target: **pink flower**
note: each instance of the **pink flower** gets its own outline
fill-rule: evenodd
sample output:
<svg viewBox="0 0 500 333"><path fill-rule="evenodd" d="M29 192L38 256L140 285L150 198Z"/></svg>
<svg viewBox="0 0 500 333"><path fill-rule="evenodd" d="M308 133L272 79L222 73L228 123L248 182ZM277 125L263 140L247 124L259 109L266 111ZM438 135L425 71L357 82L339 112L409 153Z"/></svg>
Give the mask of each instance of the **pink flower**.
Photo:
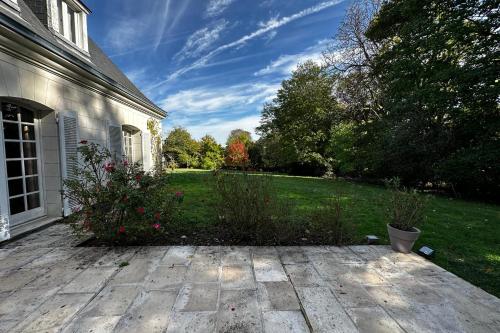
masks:
<svg viewBox="0 0 500 333"><path fill-rule="evenodd" d="M138 207L136 210L139 214L143 215L145 212L145 208L143 207Z"/></svg>
<svg viewBox="0 0 500 333"><path fill-rule="evenodd" d="M124 160L123 163L124 166L128 166L129 164L127 160Z"/></svg>
<svg viewBox="0 0 500 333"><path fill-rule="evenodd" d="M125 233L126 230L124 226L120 226L118 230L118 233L121 234Z"/></svg>
<svg viewBox="0 0 500 333"><path fill-rule="evenodd" d="M161 226L159 223L156 223L151 226L156 230L159 230Z"/></svg>
<svg viewBox="0 0 500 333"><path fill-rule="evenodd" d="M88 143L88 141L86 140L82 140L81 139L80 144L84 145Z"/></svg>
<svg viewBox="0 0 500 333"><path fill-rule="evenodd" d="M104 164L104 168L106 172L113 172L115 169L115 164L111 162Z"/></svg>
<svg viewBox="0 0 500 333"><path fill-rule="evenodd" d="M183 196L183 192L179 191L175 193L175 195L178 199L179 198Z"/></svg>

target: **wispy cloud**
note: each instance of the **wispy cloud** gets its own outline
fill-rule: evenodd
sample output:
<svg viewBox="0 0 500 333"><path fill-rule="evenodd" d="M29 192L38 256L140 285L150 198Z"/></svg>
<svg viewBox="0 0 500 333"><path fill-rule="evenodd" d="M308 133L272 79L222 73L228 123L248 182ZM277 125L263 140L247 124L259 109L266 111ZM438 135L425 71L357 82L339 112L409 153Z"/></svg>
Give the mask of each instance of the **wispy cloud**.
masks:
<svg viewBox="0 0 500 333"><path fill-rule="evenodd" d="M156 50L161 45L165 44L165 36L172 31L183 16L189 5L191 0L176 1L168 0L151 2L148 1L141 5L140 9L125 2L123 10L118 21L113 22L113 25L107 31L106 40L109 47L113 50L115 55L127 54L129 51L137 49L137 41L143 41L148 44L148 48Z"/></svg>
<svg viewBox="0 0 500 333"><path fill-rule="evenodd" d="M314 14L343 2L345 0L330 0L308 8L289 16L283 17L278 19L274 18L263 24L260 28L253 32L244 36L237 40L218 47L191 64L181 68L169 75L166 80L162 80L149 88L154 89L183 75L195 69L201 68L214 57L224 51L230 49L242 46L249 41L259 37L283 26L306 16Z"/></svg>
<svg viewBox="0 0 500 333"><path fill-rule="evenodd" d="M136 41L141 39L143 32L147 29L147 25L144 20L131 18L128 20L121 20L115 23L113 28L108 31L106 39L108 45L114 50L118 52L122 52L131 48L133 48Z"/></svg>
<svg viewBox="0 0 500 333"><path fill-rule="evenodd" d="M210 18L218 16L222 14L235 0L210 0L207 6L205 16Z"/></svg>
<svg viewBox="0 0 500 333"><path fill-rule="evenodd" d="M273 75L278 75L287 76L296 68L299 63L302 63L308 60L311 60L320 64L322 60L322 53L325 49L330 40L326 39L318 42L314 45L308 48L302 52L297 54L290 54L282 55L277 59L272 61L269 65L253 74L256 76Z"/></svg>
<svg viewBox="0 0 500 333"><path fill-rule="evenodd" d="M228 23L227 21L222 19L222 20L217 21L211 25L198 30L189 37L184 46L178 53L174 55L173 59L180 62L185 59L194 58L200 56L204 52L212 48L214 43L214 42L218 40L223 30L227 27Z"/></svg>
<svg viewBox="0 0 500 333"><path fill-rule="evenodd" d="M262 82L256 83L241 84L227 87L199 87L180 91L172 95L167 96L161 103L162 107L169 110L173 114L204 114L220 112L230 109L234 110L254 104L259 107L265 102L270 100L275 96L276 92L279 87L279 83L269 83Z"/></svg>

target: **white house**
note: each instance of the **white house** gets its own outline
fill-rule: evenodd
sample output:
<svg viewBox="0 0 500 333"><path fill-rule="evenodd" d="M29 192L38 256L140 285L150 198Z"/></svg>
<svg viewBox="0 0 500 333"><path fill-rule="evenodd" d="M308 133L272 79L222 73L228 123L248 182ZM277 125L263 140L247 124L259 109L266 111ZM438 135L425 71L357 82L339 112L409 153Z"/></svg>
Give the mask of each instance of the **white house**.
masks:
<svg viewBox="0 0 500 333"><path fill-rule="evenodd" d="M147 128L148 119L160 121L167 114L143 95L109 59L87 34L87 17L91 12L81 0L0 0L0 217L0 241L49 223L70 212L69 203L64 201L61 193L63 178L72 177L72 164L77 153L76 149L81 139L107 146L113 152L127 155L129 159L142 162L146 171L152 167L151 136Z"/></svg>

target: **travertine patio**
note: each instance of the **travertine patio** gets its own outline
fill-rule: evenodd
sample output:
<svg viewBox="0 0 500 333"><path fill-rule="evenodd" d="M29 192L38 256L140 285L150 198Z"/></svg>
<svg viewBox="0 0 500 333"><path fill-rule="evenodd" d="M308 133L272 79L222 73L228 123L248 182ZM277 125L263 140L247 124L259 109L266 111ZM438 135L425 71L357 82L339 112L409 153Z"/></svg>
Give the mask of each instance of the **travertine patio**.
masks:
<svg viewBox="0 0 500 333"><path fill-rule="evenodd" d="M385 246L323 247L144 247L117 249L73 247L77 242L63 225L57 225L0 247L0 332L9 332L273 332L500 332L500 300L475 287L418 256L396 254Z"/></svg>

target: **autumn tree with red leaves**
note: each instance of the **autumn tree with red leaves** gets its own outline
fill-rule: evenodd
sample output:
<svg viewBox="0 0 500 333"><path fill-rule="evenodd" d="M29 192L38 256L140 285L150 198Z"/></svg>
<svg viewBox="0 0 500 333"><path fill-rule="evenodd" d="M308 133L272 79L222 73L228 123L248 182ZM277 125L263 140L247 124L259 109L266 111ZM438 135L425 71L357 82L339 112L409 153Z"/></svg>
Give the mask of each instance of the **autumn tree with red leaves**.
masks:
<svg viewBox="0 0 500 333"><path fill-rule="evenodd" d="M228 145L227 149L226 158L226 165L229 167L245 168L249 162L249 156L248 151L244 143L238 140L237 140Z"/></svg>

